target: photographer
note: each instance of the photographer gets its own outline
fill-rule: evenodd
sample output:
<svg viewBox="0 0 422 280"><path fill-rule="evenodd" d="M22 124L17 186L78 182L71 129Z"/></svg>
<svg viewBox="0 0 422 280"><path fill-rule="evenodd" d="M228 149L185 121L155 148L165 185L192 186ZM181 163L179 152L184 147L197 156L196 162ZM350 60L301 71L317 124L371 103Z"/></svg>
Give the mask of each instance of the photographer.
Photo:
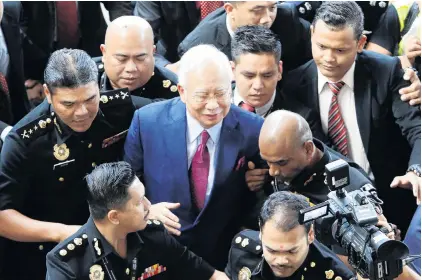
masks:
<svg viewBox="0 0 422 280"><path fill-rule="evenodd" d="M259 136L259 146L262 159L268 162L269 170L269 175L274 177L274 185L273 189L269 184L264 185L264 190L268 193L275 191L286 190L299 193L307 197L311 205L320 203L326 201L329 190L325 183L325 165L339 159L344 159L349 165L350 179L350 183L344 190L351 191L358 189L366 184L371 184L370 178L366 177L358 165L328 147L320 141L312 137L312 133L308 124L304 118L297 114L286 110L279 110L270 114L265 120ZM394 238L394 232L392 226L388 223L382 214L378 225L387 228L389 232L388 237ZM339 255L343 262L347 263L347 257ZM336 248L336 252L342 255L340 248Z"/></svg>
<svg viewBox="0 0 422 280"><path fill-rule="evenodd" d="M230 279L249 279L253 280L264 279L268 280L281 278L286 279L353 279L353 273L325 246L315 240L314 229L312 222L303 225L299 224L299 211L310 206L304 196L283 191L274 193L267 199L262 208L259 216L260 232L248 230L240 232L233 240L229 256L229 262L225 270Z"/></svg>

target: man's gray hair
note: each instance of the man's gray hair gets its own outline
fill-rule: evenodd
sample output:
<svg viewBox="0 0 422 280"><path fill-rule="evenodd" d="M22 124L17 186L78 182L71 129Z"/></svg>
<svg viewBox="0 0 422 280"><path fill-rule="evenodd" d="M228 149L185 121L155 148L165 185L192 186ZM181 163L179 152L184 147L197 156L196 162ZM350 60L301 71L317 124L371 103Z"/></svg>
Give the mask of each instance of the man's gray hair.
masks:
<svg viewBox="0 0 422 280"><path fill-rule="evenodd" d="M179 71L178 75L180 85L186 86L187 78L188 74L193 71L197 71L201 70L206 67L211 63L220 67L221 71L229 77L233 74L229 60L225 54L212 45L203 44L194 47L188 50L182 57L180 61Z"/></svg>

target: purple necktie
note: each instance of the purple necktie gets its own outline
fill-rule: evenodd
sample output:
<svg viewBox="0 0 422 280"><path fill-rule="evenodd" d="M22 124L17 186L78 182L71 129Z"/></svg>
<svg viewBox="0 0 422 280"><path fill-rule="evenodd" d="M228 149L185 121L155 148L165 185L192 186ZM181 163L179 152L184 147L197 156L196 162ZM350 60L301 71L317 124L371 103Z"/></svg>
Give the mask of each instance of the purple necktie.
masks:
<svg viewBox="0 0 422 280"><path fill-rule="evenodd" d="M210 165L210 155L207 146L207 142L210 136L205 129L201 134L201 142L192 160L190 172L190 178L192 190L194 197L196 205L200 210L203 209L205 202L207 188L209 171Z"/></svg>

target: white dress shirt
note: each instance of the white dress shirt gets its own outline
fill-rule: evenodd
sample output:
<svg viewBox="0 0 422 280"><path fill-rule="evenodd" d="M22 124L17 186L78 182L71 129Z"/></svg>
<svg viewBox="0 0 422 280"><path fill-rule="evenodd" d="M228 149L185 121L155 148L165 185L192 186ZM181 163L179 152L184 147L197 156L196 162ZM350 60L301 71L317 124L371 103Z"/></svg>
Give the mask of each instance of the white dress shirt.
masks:
<svg viewBox="0 0 422 280"><path fill-rule="evenodd" d="M0 72L3 73L4 76L7 76L10 62L10 59L9 54L4 36L2 29L0 27Z"/></svg>
<svg viewBox="0 0 422 280"><path fill-rule="evenodd" d="M338 95L338 102L341 114L344 121L347 132L348 146L348 155L353 161L362 167L364 171L368 173L371 178L373 177L370 166L363 144L358 124L355 106L354 85L354 78L355 62L352 66L341 80L345 83ZM319 102L320 116L324 132L328 135L328 124L329 110L333 93L332 92L327 84L330 81L318 70L318 84Z"/></svg>
<svg viewBox="0 0 422 280"><path fill-rule="evenodd" d="M207 142L207 146L210 156L210 165L206 195L205 203L209 199L214 183L216 166L217 162L217 156L219 145L219 141L222 125L222 121L208 129L206 129L210 137ZM201 143L201 134L204 129L196 119L192 117L188 111L186 111L187 123L186 137L187 141L188 168L189 170L194 156L196 152L198 147Z"/></svg>
<svg viewBox="0 0 422 280"><path fill-rule="evenodd" d="M272 107L275 99L276 93L276 91L275 90L270 100L265 104L261 107L255 107L255 112L260 116L265 118ZM237 106L239 106L241 102L245 102L238 92L237 87L236 87L234 91L233 101L232 103Z"/></svg>
<svg viewBox="0 0 422 280"><path fill-rule="evenodd" d="M234 36L234 32L231 27L230 20L229 22L229 18L226 14L226 26L229 34L232 39Z"/></svg>

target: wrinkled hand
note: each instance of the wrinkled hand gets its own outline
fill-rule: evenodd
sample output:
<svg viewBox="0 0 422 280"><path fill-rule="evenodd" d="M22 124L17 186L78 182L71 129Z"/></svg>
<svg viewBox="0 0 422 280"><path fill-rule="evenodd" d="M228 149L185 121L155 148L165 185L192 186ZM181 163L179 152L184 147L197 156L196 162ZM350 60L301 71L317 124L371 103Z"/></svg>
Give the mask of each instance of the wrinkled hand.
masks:
<svg viewBox="0 0 422 280"><path fill-rule="evenodd" d="M211 278L209 279L212 280L229 280L229 279L226 274L220 271L216 270L215 271Z"/></svg>
<svg viewBox="0 0 422 280"><path fill-rule="evenodd" d="M42 102L42 101L45 97L43 87L41 83L38 81L29 79L25 81L25 86L27 94L29 101L30 101L37 104Z"/></svg>
<svg viewBox="0 0 422 280"><path fill-rule="evenodd" d="M401 100L405 102L410 102L408 103L412 106L419 105L421 104L421 84L419 79L415 72L411 68L407 68L403 77L404 80L409 80L411 83L411 85L407 87L400 89L399 92L401 95Z"/></svg>
<svg viewBox="0 0 422 280"><path fill-rule="evenodd" d="M406 36L402 39L404 39L403 45L403 49L404 53L410 62L413 64L417 56L421 56L421 41L415 36Z"/></svg>
<svg viewBox="0 0 422 280"><path fill-rule="evenodd" d="M174 235L180 236L181 232L180 231L181 225L179 222L179 218L171 212L172 209L176 209L180 207L180 203L175 203L164 202L151 205L149 212L148 219L156 219L162 222L167 230Z"/></svg>
<svg viewBox="0 0 422 280"><path fill-rule="evenodd" d="M246 171L245 178L247 184L249 189L254 192L259 191L263 186L265 182L268 173L268 169L255 169L255 164L249 160L248 165L248 171Z"/></svg>
<svg viewBox="0 0 422 280"><path fill-rule="evenodd" d="M172 64L168 64L164 67L166 68L173 72L173 73L178 74L180 64L179 60L178 62Z"/></svg>
<svg viewBox="0 0 422 280"><path fill-rule="evenodd" d="M57 233L59 233L58 234L55 241L58 243L62 242L63 241L78 231L81 227L82 226L76 225L67 225L61 224L59 229Z"/></svg>
<svg viewBox="0 0 422 280"><path fill-rule="evenodd" d="M417 204L420 205L421 199L421 178L412 172L407 172L406 174L402 176L398 176L394 178L390 186L390 187L394 188L398 187L412 190L413 194L416 198L417 200Z"/></svg>

